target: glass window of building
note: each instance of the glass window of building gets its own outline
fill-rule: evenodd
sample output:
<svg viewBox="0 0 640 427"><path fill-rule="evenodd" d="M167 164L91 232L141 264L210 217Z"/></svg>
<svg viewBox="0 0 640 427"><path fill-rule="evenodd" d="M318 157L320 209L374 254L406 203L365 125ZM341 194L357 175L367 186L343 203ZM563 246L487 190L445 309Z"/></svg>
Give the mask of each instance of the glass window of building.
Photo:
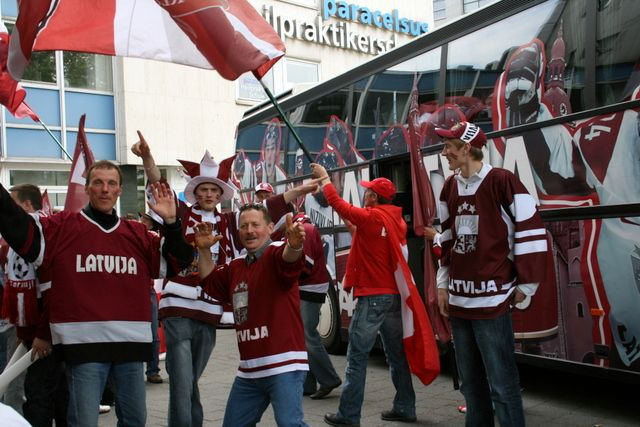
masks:
<svg viewBox="0 0 640 427"><path fill-rule="evenodd" d="M465 14L471 12L480 8L490 3L497 1L498 0L464 0L463 3L463 11Z"/></svg>
<svg viewBox="0 0 640 427"><path fill-rule="evenodd" d="M63 52L63 63L65 87L69 88L86 89L101 91L112 91L113 84L112 71L112 64L111 57L107 56L76 52Z"/></svg>
<svg viewBox="0 0 640 427"><path fill-rule="evenodd" d="M287 89L292 87L296 84L305 83L314 83L320 81L319 70L319 64L307 61L304 61L295 59L285 58L286 74L286 82L285 86Z"/></svg>
<svg viewBox="0 0 640 427"><path fill-rule="evenodd" d="M446 0L433 0L433 6L434 20L436 21L444 19L446 19Z"/></svg>

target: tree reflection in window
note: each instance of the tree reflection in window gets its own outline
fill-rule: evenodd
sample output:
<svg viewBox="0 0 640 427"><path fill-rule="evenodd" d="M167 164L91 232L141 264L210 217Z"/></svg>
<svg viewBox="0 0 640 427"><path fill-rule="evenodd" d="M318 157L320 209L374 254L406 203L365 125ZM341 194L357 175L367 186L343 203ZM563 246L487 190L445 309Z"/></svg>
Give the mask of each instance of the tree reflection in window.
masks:
<svg viewBox="0 0 640 427"><path fill-rule="evenodd" d="M65 80L65 87L106 91L112 91L112 76L111 57L86 53L72 52L63 52L63 64Z"/></svg>

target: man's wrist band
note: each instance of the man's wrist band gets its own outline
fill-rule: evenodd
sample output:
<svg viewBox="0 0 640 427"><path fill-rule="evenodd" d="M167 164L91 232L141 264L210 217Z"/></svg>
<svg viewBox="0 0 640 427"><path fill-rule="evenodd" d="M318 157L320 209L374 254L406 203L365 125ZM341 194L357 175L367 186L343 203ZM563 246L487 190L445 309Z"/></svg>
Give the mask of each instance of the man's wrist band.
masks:
<svg viewBox="0 0 640 427"><path fill-rule="evenodd" d="M296 252L299 252L303 250L303 246L302 246L299 248L295 248L291 246L288 240L287 240L286 244L288 248Z"/></svg>

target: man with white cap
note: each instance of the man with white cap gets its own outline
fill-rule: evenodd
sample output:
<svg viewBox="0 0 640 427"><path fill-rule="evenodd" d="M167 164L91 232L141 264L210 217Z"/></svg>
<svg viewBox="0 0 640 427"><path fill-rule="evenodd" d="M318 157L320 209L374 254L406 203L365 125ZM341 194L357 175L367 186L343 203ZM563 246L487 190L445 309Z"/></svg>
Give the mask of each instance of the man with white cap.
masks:
<svg viewBox="0 0 640 427"><path fill-rule="evenodd" d="M199 292L200 280L197 263L198 252L194 247L194 263L164 283L159 312L165 328L167 351L167 371L170 377L169 426L202 426L203 414L197 382L205 368L215 344L215 328L223 312L222 304L204 292ZM229 183L234 156L217 164L207 150L200 163L179 160L190 178L184 190L184 194L191 207L176 199L179 205L178 211L182 221L185 240L193 244L196 224L206 221L214 225L214 234L223 236L210 250L212 259L217 266L227 264L241 253L242 247L237 236L236 213L220 213L217 209L218 203L234 199L235 190ZM145 171L150 182L154 183L161 179L160 172L155 163L148 144L139 131L140 140L131 148L132 152L142 158ZM287 203L300 195L313 190L313 186L304 186L280 196L270 198L265 204L274 218L281 218L287 211Z"/></svg>
<svg viewBox="0 0 640 427"><path fill-rule="evenodd" d="M259 184L255 188L255 201L260 203L274 195L274 191L272 185L264 182Z"/></svg>
<svg viewBox="0 0 640 427"><path fill-rule="evenodd" d="M445 181L440 197L439 215L442 226L440 241L442 248L441 266L437 272L438 302L441 314L450 317L458 369L467 406L466 425L494 425L494 412L501 425L524 426L524 416L517 368L514 353L514 337L509 306L532 296L545 275L547 245L546 232L537 210L535 201L515 175L509 171L482 162L483 157L482 148L487 141L482 129L472 123L461 122L448 129L437 128L436 133L445 139L442 154L447 158L450 170L457 171Z"/></svg>
<svg viewBox="0 0 640 427"><path fill-rule="evenodd" d="M395 185L386 178L377 178L371 181L360 181L360 185L366 188L362 208L351 205L339 196L324 167L312 162L313 182L320 185L328 203L342 218L349 221L356 227L347 263L347 271L342 285L346 292L352 289L358 300L350 325L345 380L337 413L329 413L324 416L325 423L336 426L359 426L364 393L368 356L380 332L396 393L392 409L381 412L381 418L387 421L416 422L415 395L408 363L403 346L403 332L400 295L394 275L395 270L393 245L402 244L406 236L407 226L402 217L402 209L390 203L396 194Z"/></svg>

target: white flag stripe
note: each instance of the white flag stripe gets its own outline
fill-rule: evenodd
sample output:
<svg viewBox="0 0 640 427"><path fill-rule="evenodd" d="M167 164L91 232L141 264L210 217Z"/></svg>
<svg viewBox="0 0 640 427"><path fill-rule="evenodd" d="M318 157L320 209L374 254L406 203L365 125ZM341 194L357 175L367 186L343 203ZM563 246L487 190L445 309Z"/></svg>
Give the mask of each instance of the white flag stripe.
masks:
<svg viewBox="0 0 640 427"><path fill-rule="evenodd" d="M308 371L309 367L307 363L292 363L264 370L248 372L240 370L237 371L237 376L244 378L261 378L287 372L298 371Z"/></svg>
<svg viewBox="0 0 640 427"><path fill-rule="evenodd" d="M279 363L285 362L291 360L307 360L307 351L290 351L283 353L257 358L245 360L241 360L239 367L242 369L252 369Z"/></svg>
<svg viewBox="0 0 640 427"><path fill-rule="evenodd" d="M401 311L403 331L403 339L413 336L415 331L413 320L413 313L409 307L405 302L410 296L410 292L402 270L402 266L399 263L394 273L396 284L400 294L401 302ZM406 245L402 246L406 248Z"/></svg>
<svg viewBox="0 0 640 427"><path fill-rule="evenodd" d="M515 237L516 239L521 238L532 236L541 235L546 235L546 229L542 228L537 228L539 229L534 229L530 230L515 232Z"/></svg>
<svg viewBox="0 0 640 427"><path fill-rule="evenodd" d="M160 300L159 309L173 307L182 308L199 311L209 314L218 315L222 315L223 309L219 303L210 303L200 300L192 300L176 297L164 297Z"/></svg>
<svg viewBox="0 0 640 427"><path fill-rule="evenodd" d="M450 294L449 303L451 305L467 308L478 308L495 307L501 304L506 300L510 298L515 287L510 289L508 293L495 295L484 297L469 297Z"/></svg>
<svg viewBox="0 0 640 427"><path fill-rule="evenodd" d="M514 253L516 256L521 255L532 253L543 252L547 252L547 240L545 239L543 240L539 240L516 243L514 246Z"/></svg>
<svg viewBox="0 0 640 427"><path fill-rule="evenodd" d="M234 15L224 10L225 15L236 31L237 31L249 42L257 49L259 50L270 59L277 58L285 54L283 51L279 50L271 44L255 36L245 24Z"/></svg>
<svg viewBox="0 0 640 427"><path fill-rule="evenodd" d="M114 19L114 37L115 55L147 58L167 62L173 62L208 69L214 68L199 51L190 39L165 10L157 5L154 0L138 0L134 2L127 0L116 0L116 11Z"/></svg>
<svg viewBox="0 0 640 427"><path fill-rule="evenodd" d="M102 343L115 342L130 342L149 343L152 341L151 328L151 321L96 321L88 322L50 323L53 345L62 343L66 345L73 344Z"/></svg>

